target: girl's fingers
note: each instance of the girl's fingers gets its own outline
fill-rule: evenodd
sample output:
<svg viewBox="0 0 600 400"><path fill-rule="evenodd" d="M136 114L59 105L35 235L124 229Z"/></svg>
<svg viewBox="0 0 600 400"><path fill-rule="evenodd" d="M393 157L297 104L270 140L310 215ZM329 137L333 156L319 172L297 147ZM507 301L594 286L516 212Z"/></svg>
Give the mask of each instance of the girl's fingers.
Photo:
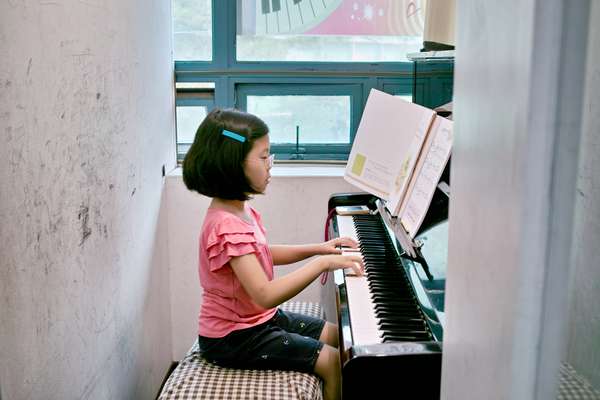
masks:
<svg viewBox="0 0 600 400"><path fill-rule="evenodd" d="M358 247L358 243L356 241L349 237L340 237L339 240L338 245L339 245L352 248L356 248Z"/></svg>
<svg viewBox="0 0 600 400"><path fill-rule="evenodd" d="M346 275L363 276L364 274L364 270L359 262L353 261L346 267Z"/></svg>
<svg viewBox="0 0 600 400"><path fill-rule="evenodd" d="M361 254L344 252L346 259L344 263L344 268L352 268L352 275L360 276L364 275L364 262ZM351 272L348 269L347 272Z"/></svg>
<svg viewBox="0 0 600 400"><path fill-rule="evenodd" d="M334 257L330 259L330 270L341 269L346 269L346 272L349 273L351 268L353 274L360 276L364 275L364 263L363 258L361 254L354 251L343 251L341 255L328 257Z"/></svg>
<svg viewBox="0 0 600 400"><path fill-rule="evenodd" d="M329 243L334 246L349 246L351 239L347 237L340 237L333 239L326 243Z"/></svg>
<svg viewBox="0 0 600 400"><path fill-rule="evenodd" d="M353 261L358 262L362 264L363 262L363 258L362 254L356 251L350 250L344 250L341 254L347 257Z"/></svg>
<svg viewBox="0 0 600 400"><path fill-rule="evenodd" d="M364 266L361 264L357 262L354 262L353 270L358 274L361 276L364 275Z"/></svg>

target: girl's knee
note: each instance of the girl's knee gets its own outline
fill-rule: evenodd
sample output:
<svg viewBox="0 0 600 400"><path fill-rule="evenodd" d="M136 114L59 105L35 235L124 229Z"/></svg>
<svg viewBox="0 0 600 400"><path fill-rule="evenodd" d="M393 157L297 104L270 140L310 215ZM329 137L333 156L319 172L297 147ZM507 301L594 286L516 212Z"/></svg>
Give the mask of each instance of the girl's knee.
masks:
<svg viewBox="0 0 600 400"><path fill-rule="evenodd" d="M326 344L324 344L320 352L315 365L315 373L325 380L332 379L330 378L339 376L340 366L340 362L339 353L338 349Z"/></svg>
<svg viewBox="0 0 600 400"><path fill-rule="evenodd" d="M315 368L315 373L321 377L324 383L323 390L323 398L329 400L335 399L339 400L341 396L341 372L339 352L337 348L324 344L316 363Z"/></svg>
<svg viewBox="0 0 600 400"><path fill-rule="evenodd" d="M319 340L324 343L333 347L338 347L339 338L338 329L337 325L332 324L328 322L326 322L320 336Z"/></svg>

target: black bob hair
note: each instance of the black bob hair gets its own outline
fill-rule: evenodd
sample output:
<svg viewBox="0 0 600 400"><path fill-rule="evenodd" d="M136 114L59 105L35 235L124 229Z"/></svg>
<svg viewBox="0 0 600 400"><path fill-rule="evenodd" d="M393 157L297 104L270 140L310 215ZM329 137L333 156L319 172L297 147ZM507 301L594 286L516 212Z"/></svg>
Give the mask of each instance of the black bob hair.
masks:
<svg viewBox="0 0 600 400"><path fill-rule="evenodd" d="M231 200L238 200L242 201L250 199L248 195L257 193L251 186L244 172L243 163L255 140L269 133L268 126L259 118L254 115L233 109L223 109L215 108L204 119L196 132L194 141L183 161L183 180L188 189L210 197ZM224 129L242 136L246 139L242 142L222 134Z"/></svg>

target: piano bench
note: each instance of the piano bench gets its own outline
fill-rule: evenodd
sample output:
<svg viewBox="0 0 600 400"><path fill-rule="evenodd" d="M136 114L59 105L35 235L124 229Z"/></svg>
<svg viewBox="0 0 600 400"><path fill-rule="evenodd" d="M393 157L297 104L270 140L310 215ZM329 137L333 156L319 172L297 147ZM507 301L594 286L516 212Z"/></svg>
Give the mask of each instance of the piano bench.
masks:
<svg viewBox="0 0 600 400"><path fill-rule="evenodd" d="M316 375L291 371L255 370L222 368L214 365L202 358L198 351L198 345L197 340L168 378L157 400L235 399L310 400L322 400L321 381ZM319 303L290 301L280 306L284 310L322 318L324 314Z"/></svg>

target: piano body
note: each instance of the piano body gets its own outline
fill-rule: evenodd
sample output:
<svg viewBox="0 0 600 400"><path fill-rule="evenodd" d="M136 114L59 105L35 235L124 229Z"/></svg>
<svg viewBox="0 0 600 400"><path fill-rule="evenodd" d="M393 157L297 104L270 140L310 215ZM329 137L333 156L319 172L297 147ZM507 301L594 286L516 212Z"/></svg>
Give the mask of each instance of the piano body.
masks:
<svg viewBox="0 0 600 400"><path fill-rule="evenodd" d="M437 188L426 217L415 239L416 243L422 243L416 258L407 258L390 228L380 214L356 215L332 215L328 231L330 237L350 236L357 240L365 263L366 277L353 276L351 272L339 270L329 276L322 300L328 312L337 315L340 338L340 353L342 369L342 391L344 399L365 398L398 398L439 399L444 318L444 298L448 227L448 194L440 184ZM331 212L336 206L365 205L375 212L377 198L367 193L334 194L327 205Z"/></svg>

